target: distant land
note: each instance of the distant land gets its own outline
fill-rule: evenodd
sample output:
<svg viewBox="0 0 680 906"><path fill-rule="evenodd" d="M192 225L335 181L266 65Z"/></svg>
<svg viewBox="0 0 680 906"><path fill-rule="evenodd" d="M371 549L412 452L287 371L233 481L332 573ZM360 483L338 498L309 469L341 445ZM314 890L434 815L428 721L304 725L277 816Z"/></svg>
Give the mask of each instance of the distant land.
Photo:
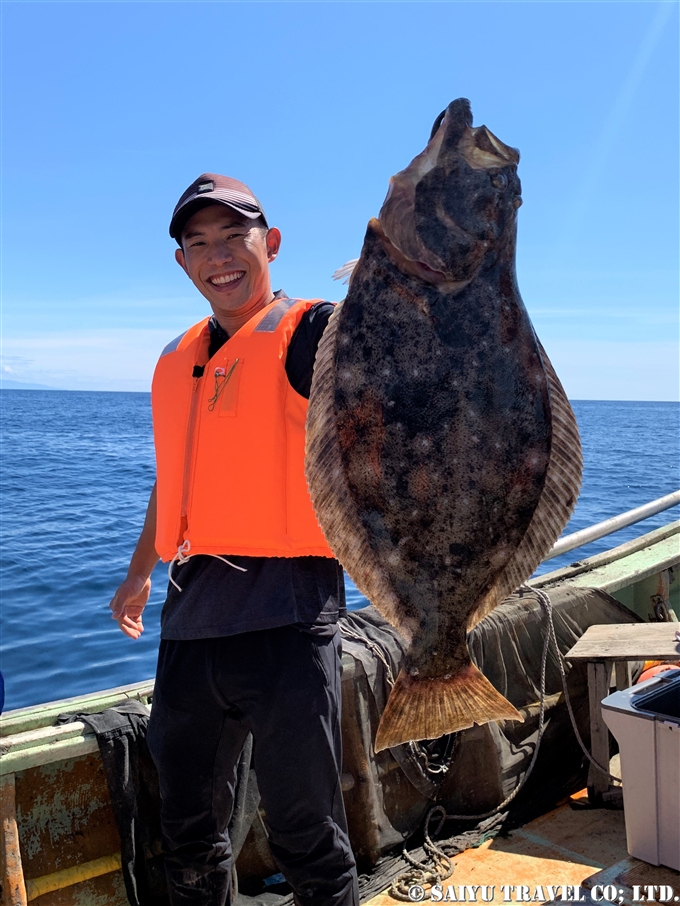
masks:
<svg viewBox="0 0 680 906"><path fill-rule="evenodd" d="M0 378L0 389L23 390L54 390L58 389L51 386L35 383L28 383Z"/></svg>

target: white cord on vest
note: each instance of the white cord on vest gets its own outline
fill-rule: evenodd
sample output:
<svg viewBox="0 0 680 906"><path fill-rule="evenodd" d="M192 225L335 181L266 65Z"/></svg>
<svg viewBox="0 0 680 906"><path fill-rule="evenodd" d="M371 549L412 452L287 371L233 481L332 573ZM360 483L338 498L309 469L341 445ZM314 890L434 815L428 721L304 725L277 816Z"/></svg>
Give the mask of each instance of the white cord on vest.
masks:
<svg viewBox="0 0 680 906"><path fill-rule="evenodd" d="M173 564L177 562L180 566L186 564L189 560L191 556L189 552L191 547L189 540L185 540L178 548L176 555L170 561L168 567L168 576L169 580L176 588L181 593L182 589L174 579L172 575ZM246 568L236 565L224 557L213 554L206 554L218 559L237 570L247 572Z"/></svg>

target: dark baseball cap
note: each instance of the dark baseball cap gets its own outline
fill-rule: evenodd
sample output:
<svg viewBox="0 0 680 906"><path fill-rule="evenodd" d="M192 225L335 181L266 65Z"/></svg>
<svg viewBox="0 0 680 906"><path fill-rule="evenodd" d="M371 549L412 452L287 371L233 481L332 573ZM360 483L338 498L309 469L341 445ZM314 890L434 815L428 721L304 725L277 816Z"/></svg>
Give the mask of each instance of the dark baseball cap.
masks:
<svg viewBox="0 0 680 906"><path fill-rule="evenodd" d="M195 180L181 196L174 210L169 229L170 236L180 243L182 230L190 217L206 205L218 203L225 205L245 216L254 220L260 218L268 226L263 210L257 198L245 184L235 179L218 174L204 173Z"/></svg>

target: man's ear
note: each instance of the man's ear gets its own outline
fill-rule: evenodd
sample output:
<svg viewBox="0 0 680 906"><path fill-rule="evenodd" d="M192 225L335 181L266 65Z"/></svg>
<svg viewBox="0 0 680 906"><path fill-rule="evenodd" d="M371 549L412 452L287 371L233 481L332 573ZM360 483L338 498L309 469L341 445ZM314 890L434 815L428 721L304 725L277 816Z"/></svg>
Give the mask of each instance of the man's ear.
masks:
<svg viewBox="0 0 680 906"><path fill-rule="evenodd" d="M271 262L277 257L280 247L281 241L281 234L278 228L273 227L268 230L266 237L266 244L268 261Z"/></svg>
<svg viewBox="0 0 680 906"><path fill-rule="evenodd" d="M175 260L185 272L188 276L188 270L186 264L184 253L182 248L178 248L175 252Z"/></svg>

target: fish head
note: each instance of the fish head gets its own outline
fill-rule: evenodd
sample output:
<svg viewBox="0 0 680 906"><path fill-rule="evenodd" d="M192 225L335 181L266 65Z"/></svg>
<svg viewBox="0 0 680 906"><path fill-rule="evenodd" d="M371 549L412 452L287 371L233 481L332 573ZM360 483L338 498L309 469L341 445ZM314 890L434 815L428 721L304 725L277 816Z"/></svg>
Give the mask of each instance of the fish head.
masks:
<svg viewBox="0 0 680 906"><path fill-rule="evenodd" d="M391 179L389 191L378 218L379 230L389 251L391 246L399 265L433 283L465 286L483 267L491 266L501 257L507 261L514 257L516 230L516 212L521 203L521 187L517 172L519 152L503 143L484 126L473 127L470 101L462 98L453 101L435 122L428 145L406 168Z"/></svg>

